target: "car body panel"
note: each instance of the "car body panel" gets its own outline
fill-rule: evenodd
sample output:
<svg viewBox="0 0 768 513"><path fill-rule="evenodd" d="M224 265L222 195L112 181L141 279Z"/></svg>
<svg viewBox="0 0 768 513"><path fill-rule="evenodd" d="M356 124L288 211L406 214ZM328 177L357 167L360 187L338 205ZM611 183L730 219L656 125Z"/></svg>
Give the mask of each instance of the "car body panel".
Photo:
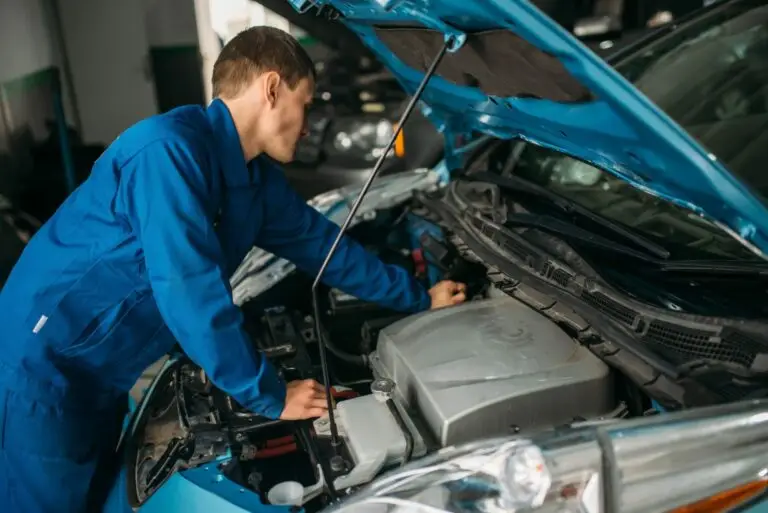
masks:
<svg viewBox="0 0 768 513"><path fill-rule="evenodd" d="M592 93L594 100L568 103L531 98L489 96L476 87L462 86L439 77L433 78L421 97L425 113L444 133L480 132L503 138L519 138L563 152L607 170L647 192L684 207L717 222L756 253L765 257L768 252L768 207L712 154L607 64L566 31L525 0L445 0L438 2L423 0L311 0L289 0L300 12L312 5L332 6L338 10L344 23L358 34L408 91L414 92L424 73L405 65L380 38L376 26L415 23L461 41L470 34L491 28L507 29L549 56L554 56L569 74ZM458 21L467 32L452 27L443 20Z"/></svg>
<svg viewBox="0 0 768 513"><path fill-rule="evenodd" d="M194 513L198 512L235 513L286 513L291 511L291 507L265 504L259 495L238 485L219 472L215 465L207 465L188 470L174 473L154 495L136 511L143 513L162 513L175 512ZM127 478L123 469L102 511L104 513L134 513L133 509L129 506L125 486Z"/></svg>

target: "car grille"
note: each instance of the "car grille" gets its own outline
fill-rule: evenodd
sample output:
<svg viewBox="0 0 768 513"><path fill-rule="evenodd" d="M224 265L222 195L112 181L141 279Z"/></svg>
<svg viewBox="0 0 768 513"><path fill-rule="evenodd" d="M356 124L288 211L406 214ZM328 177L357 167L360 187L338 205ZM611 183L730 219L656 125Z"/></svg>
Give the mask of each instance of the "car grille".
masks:
<svg viewBox="0 0 768 513"><path fill-rule="evenodd" d="M647 321L640 313L616 301L601 293L584 290L581 294L581 298L597 309L641 335L641 339L650 346L677 363L682 364L698 359L713 360L740 365L747 368L751 367L757 355L761 351L760 344L749 336L734 329L713 326L711 329L691 328L658 320Z"/></svg>

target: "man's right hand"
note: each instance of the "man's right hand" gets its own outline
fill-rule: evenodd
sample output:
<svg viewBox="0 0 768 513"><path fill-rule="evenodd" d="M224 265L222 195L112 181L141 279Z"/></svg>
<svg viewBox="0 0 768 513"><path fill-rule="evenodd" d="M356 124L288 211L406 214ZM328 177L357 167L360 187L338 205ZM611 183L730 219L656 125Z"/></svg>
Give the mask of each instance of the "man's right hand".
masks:
<svg viewBox="0 0 768 513"><path fill-rule="evenodd" d="M307 380L293 381L288 383L286 397L285 406L280 416L281 420L297 420L317 418L327 414L328 408L324 386L314 380L309 379Z"/></svg>

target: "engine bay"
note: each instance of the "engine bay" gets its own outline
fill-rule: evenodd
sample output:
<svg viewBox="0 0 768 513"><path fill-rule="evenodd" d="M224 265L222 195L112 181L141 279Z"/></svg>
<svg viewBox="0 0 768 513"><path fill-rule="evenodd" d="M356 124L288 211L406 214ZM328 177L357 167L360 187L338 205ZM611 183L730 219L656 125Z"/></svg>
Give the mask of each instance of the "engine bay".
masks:
<svg viewBox="0 0 768 513"><path fill-rule="evenodd" d="M446 446L489 437L642 414L650 404L623 378L558 324L494 285L484 264L462 257L455 244L428 217L393 208L358 228L351 234L384 260L404 266L426 285L447 277L468 284L468 301L459 306L406 315L371 305L333 289L323 290L321 317L341 447L331 446L328 417L299 422L271 420L247 411L213 385L202 370L182 354L171 360L155 381L126 443L129 502L139 508L176 472L202 465L215 466L224 477L259 495L266 504L270 489L281 482L299 482L304 488L303 507L313 512L391 469ZM243 305L247 330L257 348L272 361L285 381L310 378L323 381L309 295L296 293L309 285L298 273L265 294Z"/></svg>

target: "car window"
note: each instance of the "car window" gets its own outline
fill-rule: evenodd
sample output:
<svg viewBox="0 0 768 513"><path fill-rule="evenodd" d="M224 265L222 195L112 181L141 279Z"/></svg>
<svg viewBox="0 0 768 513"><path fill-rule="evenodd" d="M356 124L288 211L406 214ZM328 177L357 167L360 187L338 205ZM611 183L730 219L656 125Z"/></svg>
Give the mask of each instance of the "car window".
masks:
<svg viewBox="0 0 768 513"><path fill-rule="evenodd" d="M616 69L724 163L736 175L765 201L768 196L768 175L765 171L765 163L768 159L768 0L742 0L727 4L676 30L616 64Z"/></svg>

